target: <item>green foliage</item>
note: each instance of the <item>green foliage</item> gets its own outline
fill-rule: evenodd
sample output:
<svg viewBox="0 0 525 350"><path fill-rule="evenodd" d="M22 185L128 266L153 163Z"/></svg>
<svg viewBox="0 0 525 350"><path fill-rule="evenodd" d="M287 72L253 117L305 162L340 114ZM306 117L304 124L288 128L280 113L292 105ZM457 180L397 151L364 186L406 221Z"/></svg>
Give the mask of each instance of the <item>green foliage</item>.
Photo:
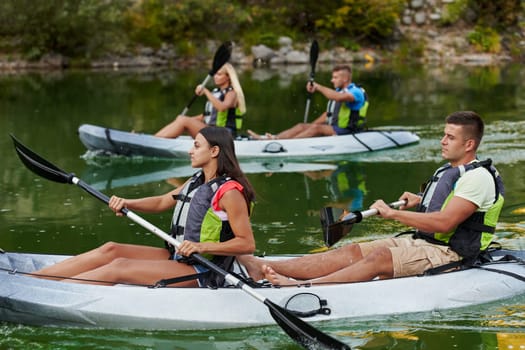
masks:
<svg viewBox="0 0 525 350"><path fill-rule="evenodd" d="M475 20L477 24L494 28L500 32L508 28L516 27L519 23L520 14L523 15L523 6L520 0L456 0L445 5L441 21L442 24L447 25L453 24L464 18L466 11L469 10L475 14Z"/></svg>
<svg viewBox="0 0 525 350"><path fill-rule="evenodd" d="M377 40L385 38L391 35L399 17L399 15L405 3L405 0L343 0L341 5L336 6L334 10L317 18L315 24L319 31L323 32L325 36L340 37L345 37L377 39Z"/></svg>
<svg viewBox="0 0 525 350"><path fill-rule="evenodd" d="M293 13L297 10L292 10L298 6L304 6L303 2L289 2L285 7L281 1L269 0L267 1L248 1L244 5L249 13L249 22L241 28L240 39L247 50L253 45L263 44L274 49L278 48L278 40L280 36L288 36L294 39L298 39L301 30L297 28L301 26Z"/></svg>
<svg viewBox="0 0 525 350"><path fill-rule="evenodd" d="M496 31L491 28L480 26L476 26L475 30L469 33L467 37L469 41L477 50L481 52L494 53L499 53L501 50L501 37Z"/></svg>
<svg viewBox="0 0 525 350"><path fill-rule="evenodd" d="M455 23L462 18L464 14L466 9L468 8L468 4L469 0L457 0L450 3L445 4L440 22L443 25L450 25Z"/></svg>
<svg viewBox="0 0 525 350"><path fill-rule="evenodd" d="M469 5L476 13L478 16L477 24L483 26L494 28L499 31L505 31L506 29L516 27L519 23L520 16L524 15L521 0L470 0Z"/></svg>
<svg viewBox="0 0 525 350"><path fill-rule="evenodd" d="M193 42L201 42L205 39L211 38L222 41L231 40L232 35L238 37L240 29L249 24L250 16L244 9L231 2L219 0L187 0L183 1L171 0L144 0L138 2L128 10L127 15L130 35L132 40L148 46L158 47L163 43L171 43L186 51L192 51Z"/></svg>
<svg viewBox="0 0 525 350"><path fill-rule="evenodd" d="M273 33L269 33L266 29L262 28L257 28L246 32L243 36L243 41L246 47L250 47L254 45L258 45L261 44L267 46L271 48L278 48L278 43L279 35Z"/></svg>
<svg viewBox="0 0 525 350"><path fill-rule="evenodd" d="M361 45L357 42L356 41L345 37L337 41L338 45L339 45L345 48L350 51L357 52L361 49Z"/></svg>
<svg viewBox="0 0 525 350"><path fill-rule="evenodd" d="M48 0L44 1L22 0L3 0L0 6L0 35L16 37L19 48L31 58L37 58L45 52L55 52L67 55L91 55L101 51L116 49L125 39L121 24L121 15L124 9L129 6L131 0L114 0L110 1L98 0Z"/></svg>
<svg viewBox="0 0 525 350"><path fill-rule="evenodd" d="M61 53L78 61L88 60L103 53L121 53L130 51L138 46L160 47L164 44L172 44L180 55L210 54L209 40L218 41L232 40L238 42L247 50L253 45L262 44L277 49L279 36L288 36L299 42L307 42L314 38L353 50L358 50L362 44L387 42L391 37L401 12L409 0L349 0L327 1L311 0L293 1L271 0L35 0L0 0L0 53L22 52L26 57L36 59L49 52ZM524 8L520 0L456 0L446 5L442 21L446 25L458 22L464 18L467 11L478 26L468 39L482 51L491 52L499 51L500 38L493 32L483 28L494 28L501 34L523 26ZM418 54L422 46L416 42L414 47L401 48L409 54ZM506 39L509 46L513 45L519 51L519 40L517 36L514 41Z"/></svg>
<svg viewBox="0 0 525 350"><path fill-rule="evenodd" d="M400 61L407 60L417 57L419 58L424 56L425 45L424 41L407 38L401 42L398 48L397 53L397 57Z"/></svg>

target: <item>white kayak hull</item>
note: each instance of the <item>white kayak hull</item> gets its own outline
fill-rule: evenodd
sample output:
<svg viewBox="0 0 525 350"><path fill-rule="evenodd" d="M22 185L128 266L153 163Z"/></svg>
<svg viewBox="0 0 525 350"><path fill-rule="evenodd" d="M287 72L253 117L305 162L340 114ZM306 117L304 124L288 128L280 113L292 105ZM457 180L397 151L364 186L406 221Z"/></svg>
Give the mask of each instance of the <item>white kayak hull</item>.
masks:
<svg viewBox="0 0 525 350"><path fill-rule="evenodd" d="M31 325L93 327L116 329L188 330L238 328L274 324L267 307L240 289L232 288L209 289L205 288L150 288L138 286L105 286L78 284L38 279L23 274L65 258L61 256L13 253L0 254L0 320ZM525 293L525 283L517 277L525 275L525 265L514 262L492 264L486 267L509 272L516 276L479 269L473 269L431 276L412 277L357 283L306 287L268 288L257 288L258 292L274 302L284 307L289 298L299 293L312 293L327 301L327 306L332 312L328 315L320 314L304 319L309 322L432 311L470 306L510 298Z"/></svg>
<svg viewBox="0 0 525 350"><path fill-rule="evenodd" d="M362 152L368 152L401 147L419 142L419 137L412 132L399 130L371 130L348 135L316 137L301 139L267 140L251 140L247 138L235 140L235 149L237 157L242 159L294 158L323 160L327 158ZM101 151L128 156L140 156L164 158L188 158L188 152L193 144L193 138L186 136L181 136L172 139L155 137L154 135L127 132L83 123L78 130L80 140L89 151Z"/></svg>

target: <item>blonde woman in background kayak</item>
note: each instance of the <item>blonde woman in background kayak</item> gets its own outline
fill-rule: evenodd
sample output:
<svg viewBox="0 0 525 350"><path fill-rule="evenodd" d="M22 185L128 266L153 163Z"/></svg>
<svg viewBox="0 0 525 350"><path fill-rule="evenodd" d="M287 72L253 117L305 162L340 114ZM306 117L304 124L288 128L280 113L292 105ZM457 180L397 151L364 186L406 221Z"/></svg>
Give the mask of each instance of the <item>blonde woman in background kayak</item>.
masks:
<svg viewBox="0 0 525 350"><path fill-rule="evenodd" d="M201 129L207 125L225 127L231 132L234 137L241 128L243 117L246 112L246 105L243 91L236 72L234 68L230 63L225 63L214 75L214 81L216 88L211 91L204 86L198 85L195 90L195 95L200 96L204 95L208 100L206 104L204 113L196 116L190 116L180 115L174 120L156 133L155 136L166 138L174 138L183 134L187 134L194 138Z"/></svg>

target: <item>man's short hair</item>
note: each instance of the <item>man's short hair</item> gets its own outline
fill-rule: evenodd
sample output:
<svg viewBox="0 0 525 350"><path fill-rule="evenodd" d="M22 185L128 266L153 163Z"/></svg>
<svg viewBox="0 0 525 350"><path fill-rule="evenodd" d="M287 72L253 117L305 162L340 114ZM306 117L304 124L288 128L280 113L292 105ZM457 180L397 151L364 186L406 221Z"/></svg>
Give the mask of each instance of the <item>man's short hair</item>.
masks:
<svg viewBox="0 0 525 350"><path fill-rule="evenodd" d="M347 71L350 75L352 74L352 70L350 66L348 65L336 65L332 70L332 72L335 72L343 70Z"/></svg>
<svg viewBox="0 0 525 350"><path fill-rule="evenodd" d="M476 149L481 142L484 132L484 123L480 116L476 113L472 111L458 111L453 113L446 117L446 123L449 124L461 125L467 138L473 138L476 142Z"/></svg>

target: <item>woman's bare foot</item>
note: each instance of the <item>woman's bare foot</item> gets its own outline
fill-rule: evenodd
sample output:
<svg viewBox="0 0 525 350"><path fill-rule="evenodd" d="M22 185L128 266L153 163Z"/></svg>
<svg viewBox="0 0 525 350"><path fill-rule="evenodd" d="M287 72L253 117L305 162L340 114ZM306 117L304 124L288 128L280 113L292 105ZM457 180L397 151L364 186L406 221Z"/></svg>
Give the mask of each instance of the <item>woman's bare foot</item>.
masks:
<svg viewBox="0 0 525 350"><path fill-rule="evenodd" d="M272 285L279 286L295 286L302 282L294 279L289 278L277 273L272 267L267 265L263 265L262 268L264 275L264 276Z"/></svg>
<svg viewBox="0 0 525 350"><path fill-rule="evenodd" d="M265 134L265 138L271 140L278 139L278 137L277 136L267 132Z"/></svg>

